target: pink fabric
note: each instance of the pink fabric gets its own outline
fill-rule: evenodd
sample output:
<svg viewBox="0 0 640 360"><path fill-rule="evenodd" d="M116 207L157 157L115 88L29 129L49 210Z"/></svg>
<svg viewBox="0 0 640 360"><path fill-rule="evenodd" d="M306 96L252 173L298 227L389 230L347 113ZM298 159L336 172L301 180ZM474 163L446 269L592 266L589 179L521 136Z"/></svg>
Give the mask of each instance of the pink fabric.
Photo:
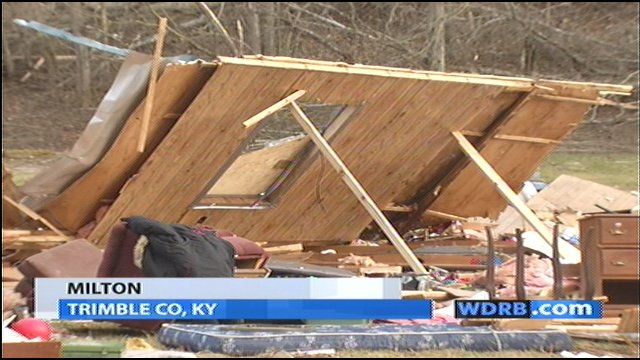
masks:
<svg viewBox="0 0 640 360"><path fill-rule="evenodd" d="M540 295L543 291L548 290L553 288L554 281L553 276L553 268L552 261L547 258L541 258L536 254L525 255L525 292L527 296L535 296ZM516 259L514 258L506 262L496 269L495 276L495 283L496 287L502 287L497 290L496 295L501 298L516 298L515 287ZM563 288L567 291L573 291L578 289L578 279L565 279L563 281ZM476 279L475 283L479 285L486 285L486 272Z"/></svg>

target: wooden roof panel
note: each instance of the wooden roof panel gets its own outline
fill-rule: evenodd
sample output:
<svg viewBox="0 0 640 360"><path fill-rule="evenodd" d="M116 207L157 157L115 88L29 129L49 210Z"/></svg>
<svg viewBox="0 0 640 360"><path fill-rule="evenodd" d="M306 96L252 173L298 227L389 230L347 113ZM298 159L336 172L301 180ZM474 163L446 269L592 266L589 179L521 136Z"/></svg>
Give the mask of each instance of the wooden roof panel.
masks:
<svg viewBox="0 0 640 360"><path fill-rule="evenodd" d="M103 243L112 224L123 216L143 215L167 222L193 223L206 216L205 224L229 230L256 241L278 242L353 239L372 220L331 167L316 153L309 156L287 179L272 210L193 210L189 207L206 188L213 176L224 166L251 131L243 126L242 122L298 89L308 91L301 100L358 106L358 110L329 141L336 151L379 206L412 198L419 189L441 178L462 155L450 131L470 130L477 132L488 131L499 115L513 104L522 92L549 91L562 95L593 99L602 88L624 90L615 86L545 83L547 88L539 90L533 80L466 74L450 74L277 58L244 59L220 58L215 72L178 121L120 195L92 235L91 240ZM522 105L497 134L562 139L578 124L589 105L533 98ZM453 214L469 216L493 213L505 204L490 184L472 165L467 165L453 180L436 200L432 209ZM515 190L557 144L538 144L491 138L481 152Z"/></svg>

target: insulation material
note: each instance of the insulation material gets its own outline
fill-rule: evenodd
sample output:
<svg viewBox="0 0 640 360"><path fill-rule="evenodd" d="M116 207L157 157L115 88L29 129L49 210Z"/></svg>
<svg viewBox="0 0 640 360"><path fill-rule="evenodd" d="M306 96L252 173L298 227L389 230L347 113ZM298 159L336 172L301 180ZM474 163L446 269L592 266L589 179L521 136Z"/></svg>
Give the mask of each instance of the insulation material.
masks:
<svg viewBox="0 0 640 360"><path fill-rule="evenodd" d="M63 155L45 170L22 186L22 190L27 196L23 203L36 210L42 206L45 201L58 194L83 173L97 162L107 149L129 115L142 98L148 83L150 67L152 57L141 53L132 52L125 59L113 83L80 137L69 152Z"/></svg>

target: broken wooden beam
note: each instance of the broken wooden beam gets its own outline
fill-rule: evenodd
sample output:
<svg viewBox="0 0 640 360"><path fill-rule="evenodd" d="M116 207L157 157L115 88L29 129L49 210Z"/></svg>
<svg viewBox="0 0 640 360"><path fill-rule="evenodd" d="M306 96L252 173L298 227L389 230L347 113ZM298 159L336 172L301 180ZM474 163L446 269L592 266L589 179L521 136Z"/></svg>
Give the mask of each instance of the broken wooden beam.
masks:
<svg viewBox="0 0 640 360"><path fill-rule="evenodd" d="M138 144L138 152L143 153L146 145L151 114L155 97L156 82L157 82L161 61L161 56L164 43L164 39L166 32L167 22L167 18L160 18L159 23L158 31L156 39L156 45L152 62L149 80L145 102Z"/></svg>
<svg viewBox="0 0 640 360"><path fill-rule="evenodd" d="M291 253L292 252L302 252L303 250L303 246L300 242L295 244L283 245L280 246L268 247L263 248L265 251L271 254Z"/></svg>
<svg viewBox="0 0 640 360"><path fill-rule="evenodd" d="M257 124L262 120L280 110L288 105L292 102L298 99L303 96L307 92L304 90L299 90L277 102L255 115L243 122L243 126L250 127Z"/></svg>
<svg viewBox="0 0 640 360"><path fill-rule="evenodd" d="M402 273L402 266L389 266L373 265L375 266L364 267L360 267L358 271L362 275L375 277L376 276L380 277L381 276L389 276L398 275Z"/></svg>
<svg viewBox="0 0 640 360"><path fill-rule="evenodd" d="M623 108L629 110L638 110L638 104L632 103L633 104L621 103L612 100L603 98L591 99L587 99L572 97L562 96L543 94L535 94L536 97L548 100L579 103L584 104L589 104L599 106L611 106Z"/></svg>
<svg viewBox="0 0 640 360"><path fill-rule="evenodd" d="M426 215L430 215L432 216L455 221L465 222L469 219L462 217L455 215L441 212L432 210L427 210L424 212Z"/></svg>
<svg viewBox="0 0 640 360"><path fill-rule="evenodd" d="M72 236L50 235L41 235L24 235L13 237L2 237L2 247L6 250L24 250L28 249L39 250L54 247L75 239L76 238Z"/></svg>
<svg viewBox="0 0 640 360"><path fill-rule="evenodd" d="M399 230L403 233L410 230L420 222L423 214L435 201L444 188L450 184L468 164L470 160L465 156L458 156L448 171L442 173L443 175L431 182L421 187L412 200L413 203L417 204L415 212L403 223L399 226ZM482 150L493 137L498 134L511 117L526 103L531 91L527 91L519 94L513 103L507 108L497 115L483 135L476 143L477 150Z"/></svg>
<svg viewBox="0 0 640 360"><path fill-rule="evenodd" d="M15 201L9 197L3 194L3 199L31 218L38 221L42 223L48 227L57 234L63 236L67 236L52 224L46 219L35 212L29 208Z"/></svg>
<svg viewBox="0 0 640 360"><path fill-rule="evenodd" d="M24 236L31 235L32 231L30 230L7 229L2 229L2 238L8 238Z"/></svg>
<svg viewBox="0 0 640 360"><path fill-rule="evenodd" d="M459 132L452 132L452 134L457 141L461 149L495 187L503 198L517 210L524 218L540 235L549 245L552 245L553 239L548 229L526 204L511 188L506 182L481 155L475 147ZM559 250L562 257L570 263L579 263L581 259L581 251L562 239L559 245Z"/></svg>
<svg viewBox="0 0 640 360"><path fill-rule="evenodd" d="M297 121L311 139L316 145L322 154L334 168L353 193L396 248L414 272L421 274L426 274L427 270L407 245L403 238L396 230L377 205L333 149L323 137L296 102L295 101L290 103L292 114Z"/></svg>
<svg viewBox="0 0 640 360"><path fill-rule="evenodd" d="M560 144L561 142L557 140L525 136L512 135L500 134L496 134L492 139L504 140L525 142L545 144ZM481 137L485 135L485 133L476 131L462 130L461 133L466 136Z"/></svg>
<svg viewBox="0 0 640 360"><path fill-rule="evenodd" d="M389 212L393 212L408 213L413 211L413 208L409 206L403 205L388 205L383 208L383 211Z"/></svg>

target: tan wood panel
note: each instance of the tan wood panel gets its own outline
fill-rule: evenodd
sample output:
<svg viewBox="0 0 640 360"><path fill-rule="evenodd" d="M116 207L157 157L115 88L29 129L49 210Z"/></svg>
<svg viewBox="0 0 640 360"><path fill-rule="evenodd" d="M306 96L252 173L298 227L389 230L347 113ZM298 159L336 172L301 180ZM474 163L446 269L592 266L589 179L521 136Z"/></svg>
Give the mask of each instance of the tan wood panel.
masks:
<svg viewBox="0 0 640 360"><path fill-rule="evenodd" d="M289 163L303 148L309 141L307 137L303 137L274 146L261 149L240 155L207 193L211 195L257 195L268 188L283 171Z"/></svg>
<svg viewBox="0 0 640 360"><path fill-rule="evenodd" d="M162 190L159 185L161 181L165 183L172 180L175 173L179 170L177 165L183 164L185 155L182 149L189 143L194 144L189 137L188 130L193 128L190 125L194 116L205 116L206 106L222 93L234 93L241 92L252 86L252 82L259 75L259 71L247 71L244 78L238 82L229 72L220 72L216 71L205 85L191 105L183 114L183 118L164 139L139 170L139 176L133 178L122 191L120 195L90 236L90 240L97 243L102 243L106 238L112 225L118 221L124 214L133 215L149 215L142 211L141 207L147 204L135 200L140 197L151 196L155 199ZM203 169L213 176L215 169ZM128 209L131 204L136 207Z"/></svg>
<svg viewBox="0 0 640 360"><path fill-rule="evenodd" d="M230 230L257 241L328 241L354 238L370 222L370 218L332 169L317 155L308 159L301 172L294 171L291 183L278 199L276 209L258 211L220 210L194 211L189 207L249 133L241 123L296 90L307 90L301 101L319 101L360 106L357 113L330 142L332 146L376 202L385 205L398 197L405 196L446 169L449 159L455 155L450 131L465 130L484 131L498 112L511 102L515 95L502 93L509 84L528 91L531 87L521 82L496 79L483 83L481 78L456 78L430 74L415 76L394 71L344 68L324 65L285 66L276 63L229 61L224 61L175 126L141 168L138 175L122 193L92 236L93 241L104 239L111 225L122 216L145 215L162 221L192 224L202 216L207 217L206 224ZM496 165L496 169L512 187L530 174L548 151L544 144L491 141L483 154L490 162L500 160L508 163ZM544 130L530 135L517 130L558 126L557 137L572 129L568 124L579 122L587 106L574 103L570 106L556 101L543 101L508 122L517 121L508 135L546 137ZM450 206L470 208L473 213L500 205L490 198L487 204L460 196ZM453 184L469 194L480 187L478 180L465 185L464 170L459 177L463 182ZM565 113L555 116L553 106L562 106ZM461 215L456 207L455 211L435 210Z"/></svg>
<svg viewBox="0 0 640 360"><path fill-rule="evenodd" d="M431 206L432 210L455 214L463 217L484 216L495 218L506 206L505 200L493 189L493 185L486 178L473 164L469 164L460 173L441 193ZM534 98L527 100L521 108L511 117L498 134L523 135L541 137L557 140L561 139L571 132L582 119L589 106L584 104L543 102ZM528 180L537 169L547 155L552 152L558 144L549 144L514 142L508 142L497 139L489 141L480 153L495 169L498 174L504 179L515 192L519 192L524 181ZM530 131L526 134L525 129L538 129L537 132Z"/></svg>
<svg viewBox="0 0 640 360"><path fill-rule="evenodd" d="M99 162L80 178L73 183L58 196L44 207L42 213L67 229L74 231L92 220L98 208L103 205L102 201L115 199L120 189L129 177L133 175L169 131L178 118L187 107L214 71L213 66L194 64L192 65L174 65L167 67L158 81L155 102L150 118L145 151L140 154L136 149L145 101L143 100L129 118L114 142Z"/></svg>
<svg viewBox="0 0 640 360"><path fill-rule="evenodd" d="M92 240L99 242L103 240L112 224L123 216L144 214L162 221L178 221L200 194L206 190L206 185L251 131L242 125L243 121L287 95L291 86L302 73L298 71L282 76L277 70L243 69L243 76L238 79L232 65L221 65L184 114L180 122L176 125L141 169L139 175L124 191L91 236ZM140 197L144 197L146 201L135 201Z"/></svg>
<svg viewBox="0 0 640 360"><path fill-rule="evenodd" d="M344 191L344 197L364 212L345 186L336 177L334 172L329 167L327 163L323 165L314 161L313 166L303 171L293 175L301 177L285 193L283 198L278 201L278 207L267 212L243 212L238 214L216 212L212 217L214 222L209 225L230 228L239 233L246 235L248 231L255 228L255 223L264 221L271 224L256 230L266 237L273 224L278 224L277 229L283 229L288 226L292 226L299 230L301 215L309 204L302 199L310 195L310 187L315 187L318 181L324 181L331 177L336 178L338 187ZM368 94L373 94L371 100L360 109L355 119L350 119L347 126L332 143L337 151L341 151L340 139L353 134L351 125L360 119L372 127L377 126L374 120L378 118L368 105L378 104L377 99L382 100L385 93L384 89L393 89L404 94L412 89L410 85L401 86L397 80L371 77L360 77L356 78L340 74L341 81L330 81L334 76L328 77L328 74L316 73L312 76L305 76L296 83L295 87L308 89L310 95L316 100L333 102L329 100L320 98L317 94L333 94L336 90L336 83L338 88L349 89L358 99L353 100L347 96L340 103L358 103ZM403 98L397 94L386 97L387 103ZM324 82L328 84L312 88L307 86ZM415 80L408 83L418 86L424 85ZM370 134L360 132L360 137ZM316 218L313 220L321 222L323 218ZM293 203L288 203L288 199L293 199ZM354 140L359 138L356 132ZM317 205L315 199L312 204ZM361 84L364 79L367 83ZM297 214L293 218L291 214ZM294 222L289 225L289 221Z"/></svg>
<svg viewBox="0 0 640 360"><path fill-rule="evenodd" d="M280 203L279 208L268 211L269 215L262 213L244 213L235 218L223 215L224 220L217 216L213 216L212 225L234 230L248 236L254 236L266 241L275 241L279 239L294 238L309 241L316 239L333 239L354 236L362 229L361 223L368 223L368 217L359 207L357 203L340 183L338 179L325 168L324 173L319 176L323 178L322 185L319 191L309 191L309 184L318 183L302 178L299 183L307 185L299 187L307 194L305 199L303 194L292 196L296 201L297 207L293 208ZM348 235L340 224L348 223L357 229L355 235ZM349 128L345 132L355 137L362 132ZM352 149L359 149L361 153L368 153L368 149L361 146L351 145ZM338 219L336 223L328 222L329 213L338 213L333 219ZM394 138L395 133L389 133L389 128L382 126L388 138ZM378 169L369 158L366 164L368 168ZM384 183L387 187L393 187L394 181L387 179ZM358 170L358 162L350 165L355 174ZM317 173L310 171L309 179L313 178L318 179ZM245 226L238 226L238 217L244 219ZM383 158L379 162L388 164L394 162ZM318 204L318 197L317 193L321 193L322 205ZM269 223L263 227L254 225L261 222ZM339 144L337 140L333 145L340 152ZM379 178L374 176L372 182L380 182ZM372 178L364 176L363 183ZM195 218L194 214L190 214L191 219ZM396 151L402 155L403 150ZM379 152L384 149L373 149ZM349 158L345 155L345 163ZM429 164L426 160L421 164ZM321 233L321 238L315 235ZM462 97L468 101L469 97ZM375 126L374 122L369 125ZM509 102L506 100L503 105ZM482 120L487 123L486 119Z"/></svg>

